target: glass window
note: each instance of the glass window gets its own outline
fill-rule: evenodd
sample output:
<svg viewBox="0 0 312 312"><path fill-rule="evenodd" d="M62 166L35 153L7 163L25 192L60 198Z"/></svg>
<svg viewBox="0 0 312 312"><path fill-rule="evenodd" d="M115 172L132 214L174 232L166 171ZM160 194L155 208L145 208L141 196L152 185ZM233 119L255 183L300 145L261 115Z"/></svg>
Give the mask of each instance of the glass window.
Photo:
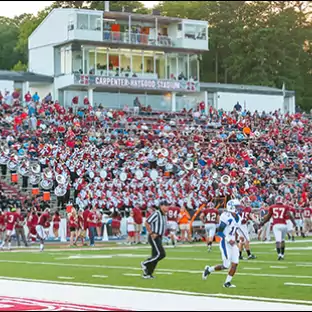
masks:
<svg viewBox="0 0 312 312"><path fill-rule="evenodd" d="M84 30L88 30L88 15L86 14L77 14L77 28L80 29Z"/></svg>
<svg viewBox="0 0 312 312"><path fill-rule="evenodd" d="M105 48L97 48L97 58L96 71L97 75L104 75L106 76L108 68L107 67L107 49Z"/></svg>
<svg viewBox="0 0 312 312"><path fill-rule="evenodd" d="M66 63L65 52L65 48L61 48L60 53L60 62L61 72L59 73L64 74L65 74Z"/></svg>
<svg viewBox="0 0 312 312"><path fill-rule="evenodd" d="M207 40L206 30L206 26L202 25L189 24L185 24L184 31L184 36L186 39L203 40Z"/></svg>
<svg viewBox="0 0 312 312"><path fill-rule="evenodd" d="M101 30L101 18L99 16L95 15L90 15L90 30L94 30L99 31Z"/></svg>
<svg viewBox="0 0 312 312"><path fill-rule="evenodd" d="M143 66L142 61L142 51L137 50L133 50L132 53L132 73L134 74L138 74L142 73Z"/></svg>
<svg viewBox="0 0 312 312"><path fill-rule="evenodd" d="M72 14L70 15L69 16L68 27L68 31L70 31L74 29L74 18Z"/></svg>

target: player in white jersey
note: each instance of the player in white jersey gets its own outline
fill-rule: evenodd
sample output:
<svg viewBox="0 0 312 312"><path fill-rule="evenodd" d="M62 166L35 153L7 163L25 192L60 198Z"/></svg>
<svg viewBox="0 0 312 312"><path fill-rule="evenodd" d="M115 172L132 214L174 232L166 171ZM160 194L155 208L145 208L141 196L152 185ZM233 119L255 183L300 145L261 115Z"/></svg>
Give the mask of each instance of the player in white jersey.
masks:
<svg viewBox="0 0 312 312"><path fill-rule="evenodd" d="M219 271L223 270L230 269L225 281L223 287L228 288L232 288L237 286L231 284L232 279L236 271L239 261L239 249L235 240L236 230L241 228L241 218L238 213L238 209L241 209L240 200L234 199L228 202L226 207L226 211L223 212L220 217L220 222L217 235L221 237L220 248L223 264L217 265L213 267L206 266L202 275L202 279L207 279L207 276L211 273L215 271Z"/></svg>

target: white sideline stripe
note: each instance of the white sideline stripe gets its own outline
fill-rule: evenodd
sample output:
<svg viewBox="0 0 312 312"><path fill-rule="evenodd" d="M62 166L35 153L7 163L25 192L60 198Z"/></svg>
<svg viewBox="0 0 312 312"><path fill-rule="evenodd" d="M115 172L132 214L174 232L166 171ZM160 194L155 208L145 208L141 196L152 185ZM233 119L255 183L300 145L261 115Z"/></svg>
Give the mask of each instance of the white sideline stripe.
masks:
<svg viewBox="0 0 312 312"><path fill-rule="evenodd" d="M300 267L312 267L312 264L298 264L295 266Z"/></svg>
<svg viewBox="0 0 312 312"><path fill-rule="evenodd" d="M270 266L270 268L277 269L286 269L289 267L285 266Z"/></svg>
<svg viewBox="0 0 312 312"><path fill-rule="evenodd" d="M0 260L0 263L11 263L22 264L41 265L62 266L66 267L91 268L114 269L120 270L122 269L140 271L143 269L135 267L118 266L96 265L76 264L68 263L46 262L35 262L27 261L5 260ZM295 278L312 279L312 276L301 276L274 274L267 274L245 273L241 273L239 272L235 274L238 275L254 276L263 277L267 277L290 278ZM202 270L183 270L161 269L157 269L157 272L164 272L181 273L202 274ZM229 274L226 272L214 272L214 274Z"/></svg>
<svg viewBox="0 0 312 312"><path fill-rule="evenodd" d="M203 293L191 292L176 290L172 290L153 288L148 288L128 286L120 286L110 285L96 284L76 282L68 282L56 281L44 280L21 278L17 278L0 276L0 280L7 281L35 282L44 284L65 285L82 286L87 287L106 288L110 289L139 290L159 293L178 294L193 295L197 296L214 297L219 298L217 297L230 298L235 298L259 301L276 302L282 302L298 304L305 304L312 305L312 301L302 300L282 299L261 297L247 296L236 295L218 294L207 294Z"/></svg>
<svg viewBox="0 0 312 312"><path fill-rule="evenodd" d="M65 257L58 258L54 258L54 260L78 260L80 259L89 260L105 258L117 257L138 258L142 258L147 257L150 255L140 254L135 255L131 254L111 254L110 256L100 255L82 255L81 257L77 255ZM205 262L210 261L215 261L220 258L194 258L190 257L191 258L185 257L166 257L166 260L171 260L175 261L179 260L184 261L201 261ZM307 264L312 266L312 262L295 262L283 261L283 263L288 264ZM276 263L276 261L254 260L252 260L252 263ZM240 263L250 262L250 260L245 259L244 261L240 261ZM218 256L219 257L219 253Z"/></svg>
<svg viewBox="0 0 312 312"><path fill-rule="evenodd" d="M306 284L298 283L286 282L288 283L284 283L284 285L289 286L299 286L308 287L312 287L312 284Z"/></svg>
<svg viewBox="0 0 312 312"><path fill-rule="evenodd" d="M107 247L106 248L104 243L103 245L104 247L93 247L89 249L83 248L75 248L75 251L84 251L88 250L92 251L115 250L121 250L142 249L150 249L150 245L136 246L131 246L127 247L127 246L122 247L118 246L114 247ZM164 245L165 248L172 249L173 251L177 251L181 248L185 248L200 247L206 248L206 244L196 244L184 245L180 244L182 245L178 245L178 249L177 249L172 246L168 246ZM24 249L18 249L16 250L14 249L9 252L13 253L24 253L22 252L30 253L37 252L39 251L39 247L35 248L30 247L32 248ZM50 248L45 250L48 252L65 252L63 251L72 252L73 250L74 249L67 248ZM270 245L275 244L275 241L265 242L266 243L262 242L254 241L256 242L250 242L251 245L263 245L259 247L264 248ZM301 240L299 241L291 242L291 244L300 244L311 243L312 241L312 240ZM312 249L312 247L306 247L297 247L301 249L297 249L300 250L304 248L304 250L308 249ZM214 242L213 246L218 246L219 244ZM292 250L292 247L287 248L287 250Z"/></svg>
<svg viewBox="0 0 312 312"><path fill-rule="evenodd" d="M255 268L245 267L242 269L247 270L261 270L261 268Z"/></svg>
<svg viewBox="0 0 312 312"><path fill-rule="evenodd" d="M141 274L127 273L122 274L125 276L133 276L138 277L136 276L141 276Z"/></svg>
<svg viewBox="0 0 312 312"><path fill-rule="evenodd" d="M92 275L93 278L108 278L108 276L104 275Z"/></svg>
<svg viewBox="0 0 312 312"><path fill-rule="evenodd" d="M60 276L56 277L59 279L72 280L75 278L73 277Z"/></svg>

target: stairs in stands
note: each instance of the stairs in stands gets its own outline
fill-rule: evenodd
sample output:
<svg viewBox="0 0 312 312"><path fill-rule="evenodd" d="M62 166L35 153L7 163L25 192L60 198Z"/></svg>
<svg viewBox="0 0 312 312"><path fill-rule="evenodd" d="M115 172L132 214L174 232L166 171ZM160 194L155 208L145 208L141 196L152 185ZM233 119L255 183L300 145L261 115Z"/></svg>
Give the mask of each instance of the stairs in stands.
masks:
<svg viewBox="0 0 312 312"><path fill-rule="evenodd" d="M1 184L2 189L6 195L10 195L15 196L15 197L23 202L25 200L25 196L19 191L19 189L9 183L5 181L1 181L0 186Z"/></svg>

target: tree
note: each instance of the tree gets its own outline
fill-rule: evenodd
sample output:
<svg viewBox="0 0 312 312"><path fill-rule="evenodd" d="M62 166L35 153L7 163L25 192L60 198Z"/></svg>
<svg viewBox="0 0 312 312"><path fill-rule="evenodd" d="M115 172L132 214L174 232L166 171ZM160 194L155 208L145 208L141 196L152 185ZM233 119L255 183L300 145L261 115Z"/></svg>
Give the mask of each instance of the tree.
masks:
<svg viewBox="0 0 312 312"><path fill-rule="evenodd" d="M0 17L0 68L8 70L12 68L14 64L18 62L20 54L15 51L15 48L19 31L18 27L14 20L4 17Z"/></svg>
<svg viewBox="0 0 312 312"><path fill-rule="evenodd" d="M47 7L47 8L39 12L36 16L31 14L22 15L14 19L19 21L19 29L18 40L15 49L17 52L21 54L21 62L25 64L29 63L28 62L28 39L31 34L39 25L43 20L49 13L51 11L51 7Z"/></svg>
<svg viewBox="0 0 312 312"><path fill-rule="evenodd" d="M262 85L280 88L284 82L287 88L296 91L296 102L303 108L308 109L312 107L312 52L312 25L311 21L312 1L238 1L234 2L224 1L161 1L157 7L163 15L172 16L178 16L182 18L205 20L209 21L209 52L204 53L201 68L201 80L206 81Z"/></svg>
<svg viewBox="0 0 312 312"><path fill-rule="evenodd" d="M141 1L110 1L110 11L121 11L124 9L130 9L133 11L132 12L144 14L148 13L148 10ZM91 9L104 10L104 1L90 1L90 5L89 6Z"/></svg>
<svg viewBox="0 0 312 312"><path fill-rule="evenodd" d="M27 72L28 68L29 67L25 64L24 64L19 60L17 64L14 65L12 69L13 71L22 72Z"/></svg>

